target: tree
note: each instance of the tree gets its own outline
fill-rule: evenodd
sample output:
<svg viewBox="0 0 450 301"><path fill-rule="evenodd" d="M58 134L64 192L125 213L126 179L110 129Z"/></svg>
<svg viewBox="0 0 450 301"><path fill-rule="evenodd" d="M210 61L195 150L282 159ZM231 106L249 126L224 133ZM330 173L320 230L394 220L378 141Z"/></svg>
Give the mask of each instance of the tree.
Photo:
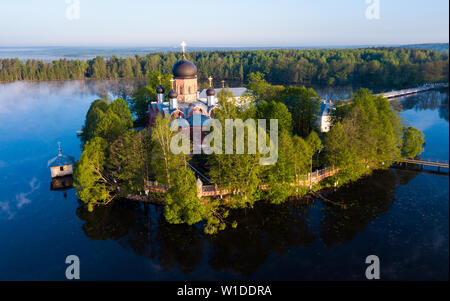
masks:
<svg viewBox="0 0 450 301"><path fill-rule="evenodd" d="M388 101L384 98L373 95L372 92L366 89L361 89L352 95L351 99L348 103L340 104L341 108L335 112L334 124L326 137L325 156L329 164L339 167L341 182L357 179L363 175L371 173L372 170L377 169L389 168L393 162L399 158L402 143L401 138L401 125L398 117L391 107Z"/></svg>
<svg viewBox="0 0 450 301"><path fill-rule="evenodd" d="M403 129L403 139L402 152L402 156L406 158L413 158L421 154L424 150L423 145L425 144L424 135L421 131L413 127L408 127Z"/></svg>
<svg viewBox="0 0 450 301"><path fill-rule="evenodd" d="M315 91L311 88L307 89L304 86L300 88L294 87L288 87L282 94L282 100L290 110L293 116L293 125L294 133L303 137L305 137L317 127L317 122L320 111L320 100Z"/></svg>
<svg viewBox="0 0 450 301"><path fill-rule="evenodd" d="M103 117L109 106L106 100L102 99L98 99L91 103L90 107L86 115L85 122L82 128L82 134L81 138L84 144L89 140L94 137L94 133L100 121Z"/></svg>
<svg viewBox="0 0 450 301"><path fill-rule="evenodd" d="M91 68L91 77L94 79L106 79L107 77L106 63L103 57L95 57L91 62L90 60Z"/></svg>
<svg viewBox="0 0 450 301"><path fill-rule="evenodd" d="M311 148L305 140L298 136L294 135L292 140L294 145L295 155L295 159L293 164L295 173L295 178L298 183L302 175L306 175L309 170L310 172L310 160L312 152Z"/></svg>
<svg viewBox="0 0 450 301"><path fill-rule="evenodd" d="M133 118L126 103L123 99L119 98L110 103L103 99L96 100L92 103L86 115L85 123L82 129L82 140L84 143L96 136L105 138L108 142L112 142L124 132L133 127Z"/></svg>
<svg viewBox="0 0 450 301"><path fill-rule="evenodd" d="M134 119L131 114L130 110L126 102L121 98L117 98L117 99L113 101L110 105L111 110L119 117L121 123L123 123L125 127L130 128L134 125L133 124Z"/></svg>
<svg viewBox="0 0 450 301"><path fill-rule="evenodd" d="M249 82L246 87L251 91L253 95L259 99L265 99L267 100L264 96L268 91L270 88L270 84L264 79L264 75L260 72L255 72L257 73L250 73L248 76L248 80Z"/></svg>
<svg viewBox="0 0 450 301"><path fill-rule="evenodd" d="M308 145L310 150L311 162L311 169L312 167L313 159L314 155L319 154L323 148L323 145L321 140L315 131L312 131L305 140Z"/></svg>
<svg viewBox="0 0 450 301"><path fill-rule="evenodd" d="M293 194L295 188L291 184L295 183L296 177L295 171L297 154L291 135L288 131L284 130L280 133L278 145L278 159L275 165L270 166L267 171L267 176L266 176L269 187L267 191L267 197L272 203L277 204L284 202L287 198Z"/></svg>
<svg viewBox="0 0 450 301"><path fill-rule="evenodd" d="M96 124L93 135L97 137L101 137L105 139L110 143L117 139L121 135L125 133L125 132L133 127L133 119L127 105L123 99L118 98L111 103L105 113L104 113Z"/></svg>
<svg viewBox="0 0 450 301"><path fill-rule="evenodd" d="M209 175L213 182L217 184L219 187L233 191L233 197L235 200L231 205L237 207L244 207L248 205L253 205L257 197L260 180L261 167L259 163L260 153L252 154L247 153L241 154L236 154L236 144L233 140L233 154L217 153L208 156L207 164L209 168ZM221 91L218 95L219 106L215 111L214 117L221 123L223 129L225 129L225 119L237 120L245 120L251 115L242 108L236 106L231 91L226 89ZM244 145L248 145L249 131L256 131L256 129L246 128L244 132ZM224 133L222 133L222 141L224 141ZM233 127L233 136L235 136L235 130Z"/></svg>
<svg viewBox="0 0 450 301"><path fill-rule="evenodd" d="M274 101L269 102L269 103L265 101L261 101L256 108L256 119L265 119L268 121L271 119L278 119L279 132L284 131L292 132L292 116L287 107L283 103Z"/></svg>
<svg viewBox="0 0 450 301"><path fill-rule="evenodd" d="M325 149L326 159L329 164L337 168L342 169L348 168L353 165L356 157L354 151L353 147L351 144L350 139L346 133L342 124L339 122L335 124L327 134L325 140Z"/></svg>
<svg viewBox="0 0 450 301"><path fill-rule="evenodd" d="M107 143L103 138L95 137L87 142L84 148L80 159L76 165L74 175L74 185L76 188L78 197L84 202L90 204L104 204L110 202L112 198L112 192L114 189L111 179L109 179L105 172L104 166L106 162L106 154Z"/></svg>
<svg viewBox="0 0 450 301"><path fill-rule="evenodd" d="M150 179L152 175L151 161L150 160L152 146L148 131L145 129L140 132L136 132L133 130L129 130L117 138L109 147L109 157L107 162L107 166L115 180L121 188L121 192L125 194L132 193L139 193L145 191L145 181Z"/></svg>
<svg viewBox="0 0 450 301"><path fill-rule="evenodd" d="M191 225L202 220L203 216L203 208L200 200L197 195L197 190L196 179L193 171L185 167L180 169L179 169L172 179L172 185L165 196L165 201L166 205L164 211L164 216L169 223L177 224L184 223Z"/></svg>
<svg viewBox="0 0 450 301"><path fill-rule="evenodd" d="M154 146L152 154L152 162L154 169L156 179L161 183L165 184L172 185L172 181L181 167L185 167L187 163L186 155L182 153L178 154L174 154L171 149L171 139L179 132L172 132L170 127L172 120L170 117L162 117L162 115L158 115L154 125L151 129L151 136Z"/></svg>

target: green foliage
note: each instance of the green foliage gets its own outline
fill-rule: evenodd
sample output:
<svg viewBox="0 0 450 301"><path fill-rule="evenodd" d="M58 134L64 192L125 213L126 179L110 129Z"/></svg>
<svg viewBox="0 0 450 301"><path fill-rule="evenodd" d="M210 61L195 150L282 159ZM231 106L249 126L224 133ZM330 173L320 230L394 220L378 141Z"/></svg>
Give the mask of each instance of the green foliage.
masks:
<svg viewBox="0 0 450 301"><path fill-rule="evenodd" d="M313 170L313 166L317 163L315 163L318 159L319 154L322 150L323 149L323 145L321 140L315 131L312 131L305 140L308 145L309 149L310 165L310 172L314 171ZM316 159L316 161L313 160Z"/></svg>
<svg viewBox="0 0 450 301"><path fill-rule="evenodd" d="M177 171L177 173L172 177L173 181L172 185L165 196L165 202L166 204L164 214L166 220L170 223L177 224L184 223L191 225L202 220L204 210L200 200L197 195L196 179L193 171L186 167Z"/></svg>
<svg viewBox="0 0 450 301"><path fill-rule="evenodd" d="M403 139L402 152L402 156L406 158L413 158L421 154L424 150L423 145L425 144L424 135L421 131L413 127L403 128Z"/></svg>
<svg viewBox="0 0 450 301"><path fill-rule="evenodd" d="M190 59L198 66L200 81L206 81L209 75L229 81L245 82L258 80L261 85L251 88L258 93L264 91L264 84L261 76L254 77L250 74L266 73L265 80L274 83L305 85L350 85L402 88L427 82L448 81L448 52L444 53L431 50L398 48L366 48L364 49L331 49L297 50L290 49L268 50L204 51L189 53ZM23 62L18 59L0 59L0 81L85 79L148 78L153 71L169 74L174 63L181 58L181 54L167 53L155 53L144 56L136 56L124 58L112 57L106 60L100 56L86 61L62 59L50 62L31 60ZM264 97L266 101L272 100Z"/></svg>
<svg viewBox="0 0 450 301"><path fill-rule="evenodd" d="M123 185L123 192L143 190L143 174L142 169L150 169L143 160L144 143L132 129L133 119L125 101L119 98L108 104L106 100L101 99L93 102L88 110L83 128L82 140L84 144L82 155L75 167L74 175L75 185L79 198L86 203L107 203L116 196L119 185Z"/></svg>
<svg viewBox="0 0 450 301"><path fill-rule="evenodd" d="M262 73L250 74L249 79L249 83L246 87L250 90L253 97L258 103L256 110L256 117L266 116L265 119L278 118L280 128L285 129L293 130L295 134L305 137L313 130L317 127L317 119L320 112L320 99L316 93L312 88L298 87L291 86L287 87L270 85L264 79Z"/></svg>
<svg viewBox="0 0 450 301"><path fill-rule="evenodd" d="M294 87L290 87L285 90L282 96L289 109L290 106L293 116L293 122L294 133L303 137L305 137L317 127L317 121L320 110L320 99L316 93L312 88L307 89L304 86L300 88Z"/></svg>
<svg viewBox="0 0 450 301"><path fill-rule="evenodd" d="M145 120L145 115L147 114L150 102L157 100L156 88L161 85L165 88L166 94L170 91L171 87L170 79L173 78L171 74L164 75L160 72L154 69L151 73L146 86L140 89L135 93L134 97L130 99L130 104L131 110L136 116L138 120Z"/></svg>
<svg viewBox="0 0 450 301"><path fill-rule="evenodd" d="M269 187L267 191L267 197L273 204L279 204L285 201L289 196L293 195L295 188L290 184L295 183L296 178L295 169L296 160L302 155L296 151L292 137L292 135L287 131L281 131L278 143L278 159L275 165L270 166L266 172L266 176Z"/></svg>
<svg viewBox="0 0 450 301"><path fill-rule="evenodd" d="M250 73L248 77L248 83L246 86L251 92L253 96L255 96L258 100L263 99L267 100L268 99L267 95L266 95L271 88L271 85L264 79L264 75L260 72L255 72L257 73Z"/></svg>
<svg viewBox="0 0 450 301"><path fill-rule="evenodd" d="M98 99L93 102L90 107L86 115L85 123L82 128L82 134L81 138L84 144L89 140L95 136L94 133L99 123L104 116L109 106L106 100L102 99Z"/></svg>
<svg viewBox="0 0 450 301"><path fill-rule="evenodd" d="M334 167L342 169L351 166L356 155L353 146L350 142L350 138L345 132L344 128L340 122L337 122L331 129L327 134L325 141L325 148L326 158L329 164Z"/></svg>
<svg viewBox="0 0 450 301"><path fill-rule="evenodd" d="M296 158L293 163L296 179L296 181L299 181L301 176L307 174L310 170L310 163L313 153L310 147L306 141L298 136L293 136L294 149L296 153Z"/></svg>
<svg viewBox="0 0 450 301"><path fill-rule="evenodd" d="M402 129L399 118L390 106L389 102L385 98L373 95L368 89L361 89L352 95L351 101L347 104L345 109L340 109L335 113L334 124L326 138L325 147L327 160L329 164L340 168L341 182L358 179L361 176L369 173L375 169L388 168L394 161L400 157Z"/></svg>
<svg viewBox="0 0 450 301"><path fill-rule="evenodd" d="M140 132L136 132L133 130L129 130L115 140L109 147L109 155L107 163L107 167L115 181L121 188L121 192L125 194L130 193L141 193L144 189L144 182L152 177L151 158L152 145L150 139L148 131L145 129Z"/></svg>
<svg viewBox="0 0 450 301"><path fill-rule="evenodd" d="M314 154L321 151L323 148L322 142L321 140L315 131L312 131L308 136L306 139L306 141L312 153Z"/></svg>
<svg viewBox="0 0 450 301"><path fill-rule="evenodd" d="M212 181L221 187L228 189L233 192L233 197L235 200L231 206L238 207L252 206L257 198L258 192L258 186L260 182L260 174L262 169L259 163L260 154L249 154L246 150L244 154L236 154L236 143L233 143L233 154L217 153L208 156L207 164L209 167L209 175ZM219 108L215 110L215 117L221 122L223 130L225 128L225 119L239 119L246 120L249 114L245 109L236 106L231 98L233 93L225 89L223 93L219 93L218 97L219 103ZM246 128L244 135L244 145L248 145L248 128ZM225 131L222 131L223 136ZM224 135L222 138L224 142Z"/></svg>
<svg viewBox="0 0 450 301"><path fill-rule="evenodd" d="M84 202L89 204L108 203L112 198L111 193L113 189L110 180L106 177L104 166L106 162L106 155L107 143L103 138L95 137L87 142L82 153L80 160L77 162L74 174L74 185L76 188L78 197Z"/></svg>
<svg viewBox="0 0 450 301"><path fill-rule="evenodd" d="M226 219L229 215L229 211L226 205L219 199L209 199L204 205L204 214L203 218L206 222L204 232L211 235L219 232L225 229L227 225ZM237 222L233 221L231 225L234 229L237 225Z"/></svg>
<svg viewBox="0 0 450 301"><path fill-rule="evenodd" d="M285 131L292 132L292 116L287 107L283 103L274 101L269 102L269 103L265 101L261 101L256 107L256 119L266 119L268 124L270 119L278 119L278 127L279 131ZM266 129L269 130L269 128Z"/></svg>
<svg viewBox="0 0 450 301"><path fill-rule="evenodd" d="M178 154L174 154L171 150L170 144L172 139L179 131L170 131L170 125L173 120L169 117L163 117L158 114L154 125L151 129L152 134L151 137L154 146L153 148L151 162L152 160L152 166L155 174L155 178L161 183L171 185L174 177L178 172L180 167L185 167L187 164L187 160L186 155L182 153Z"/></svg>
<svg viewBox="0 0 450 301"><path fill-rule="evenodd" d="M108 104L106 100L100 99L93 102L90 107L86 115L85 123L82 129L83 132L82 137L82 141L85 143L94 137L101 137L105 139L110 143L111 143L122 134L133 127L133 118L126 103L123 99L119 98Z"/></svg>

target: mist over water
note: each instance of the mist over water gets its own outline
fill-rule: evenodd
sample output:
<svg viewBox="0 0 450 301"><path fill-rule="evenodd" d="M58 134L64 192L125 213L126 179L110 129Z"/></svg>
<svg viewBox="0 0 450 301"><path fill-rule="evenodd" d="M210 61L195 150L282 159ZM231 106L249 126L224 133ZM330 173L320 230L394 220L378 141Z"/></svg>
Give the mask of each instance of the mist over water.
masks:
<svg viewBox="0 0 450 301"><path fill-rule="evenodd" d="M75 132L81 128L90 103L107 92L112 98L132 93L134 83L123 81L62 81L58 82L20 82L0 84L0 242L0 280L65 280L65 256L73 254L79 256L81 263L81 280L213 280L217 279L298 280L364 280L365 257L374 253L381 259L381 277L385 280L448 280L449 239L448 176L393 169L380 172L336 191L330 191L326 198L351 204L347 211L318 201L308 204L299 201L277 206L260 203L250 210L235 210L230 215L239 222L236 229L229 228L215 236L204 235L201 223L193 226L167 224L162 216L163 208L123 200L90 212L78 201L74 188L66 191L50 191L50 173L46 162L57 154L57 142L61 140L64 153L79 159L81 148ZM398 100L393 106L399 108L403 121L424 131L427 142L422 158L449 160L448 89L447 89L423 93ZM324 88L316 90L323 97L335 99L352 92L351 88L335 89Z"/></svg>

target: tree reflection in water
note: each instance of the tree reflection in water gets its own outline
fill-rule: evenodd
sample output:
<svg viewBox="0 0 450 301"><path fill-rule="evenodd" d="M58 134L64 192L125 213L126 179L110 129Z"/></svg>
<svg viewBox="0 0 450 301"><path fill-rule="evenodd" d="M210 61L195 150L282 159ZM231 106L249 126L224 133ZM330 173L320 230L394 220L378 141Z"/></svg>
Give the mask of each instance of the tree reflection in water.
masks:
<svg viewBox="0 0 450 301"><path fill-rule="evenodd" d="M230 271L248 278L274 253L281 257L287 253L289 249L312 245L319 235L328 247L351 240L372 221L389 210L395 200L395 191L398 186L407 184L418 173L391 170L377 172L371 176L333 192L326 193L330 200L352 204L346 211L339 207L325 204L318 231L311 226L309 214L312 206L299 201L290 201L283 205L272 205L261 202L252 209L242 210L233 210L230 215L230 220L238 220L238 227L234 229L230 227L214 236L204 235L201 223L194 226L168 224L164 219L162 207L121 200L107 206L95 208L93 212L88 212L84 205L80 205L77 210L78 217L84 221L83 230L89 238L96 240L111 239L117 241L123 248L150 259L157 259L163 270L168 271L178 266L183 273L188 274L201 264L204 254L208 254L207 260L210 267L217 271Z"/></svg>
<svg viewBox="0 0 450 301"><path fill-rule="evenodd" d="M400 98L393 102L395 107L397 107L401 110L408 110L415 109L416 111L431 110L439 110L439 117L449 122L449 98L448 89L438 89L440 90L435 90Z"/></svg>
<svg viewBox="0 0 450 301"><path fill-rule="evenodd" d="M339 243L344 243L353 239L358 233L363 232L369 223L388 211L395 201L395 194L396 188L400 185L405 185L415 177L418 173L390 169L385 171L376 171L372 176L366 177L354 183L346 185L340 188L335 192L329 193L327 197L333 201L345 203L349 206L345 209L337 206L326 204L323 214L320 226L320 235L325 244L330 247Z"/></svg>
<svg viewBox="0 0 450 301"><path fill-rule="evenodd" d="M211 237L210 241L212 246L212 254L209 260L210 265L216 270L230 270L245 276L250 276L268 257L272 252L276 252L280 255L286 253L289 248L310 245L315 239L308 229L308 207L305 205L300 205L293 203L280 206L264 204L260 204L249 210L241 210L233 212L231 218L237 220L239 224L235 229L229 228Z"/></svg>

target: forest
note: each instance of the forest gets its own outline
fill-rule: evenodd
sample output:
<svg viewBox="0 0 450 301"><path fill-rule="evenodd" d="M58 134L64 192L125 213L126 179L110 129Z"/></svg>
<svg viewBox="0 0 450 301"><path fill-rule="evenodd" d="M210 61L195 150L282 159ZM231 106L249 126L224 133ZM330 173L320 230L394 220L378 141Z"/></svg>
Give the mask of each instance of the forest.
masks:
<svg viewBox="0 0 450 301"><path fill-rule="evenodd" d="M249 74L259 72L264 73L268 81L275 84L312 85L351 85L360 87L399 88L412 86L428 82L448 82L448 72L449 64L448 53L431 50L408 48L363 48L359 49L325 49L303 50L288 49L270 50L201 51L188 53L188 58L198 66L201 87L206 87L208 75L214 77L218 85L221 80L240 83L249 83ZM45 62L36 60L0 59L0 82L27 80L33 81L46 80L101 79L136 78L147 79L154 70L169 75L174 63L182 57L180 53L168 52L170 53L153 53L145 56L123 57L113 56L107 59L100 57L88 60L72 60L62 59L50 62Z"/></svg>

